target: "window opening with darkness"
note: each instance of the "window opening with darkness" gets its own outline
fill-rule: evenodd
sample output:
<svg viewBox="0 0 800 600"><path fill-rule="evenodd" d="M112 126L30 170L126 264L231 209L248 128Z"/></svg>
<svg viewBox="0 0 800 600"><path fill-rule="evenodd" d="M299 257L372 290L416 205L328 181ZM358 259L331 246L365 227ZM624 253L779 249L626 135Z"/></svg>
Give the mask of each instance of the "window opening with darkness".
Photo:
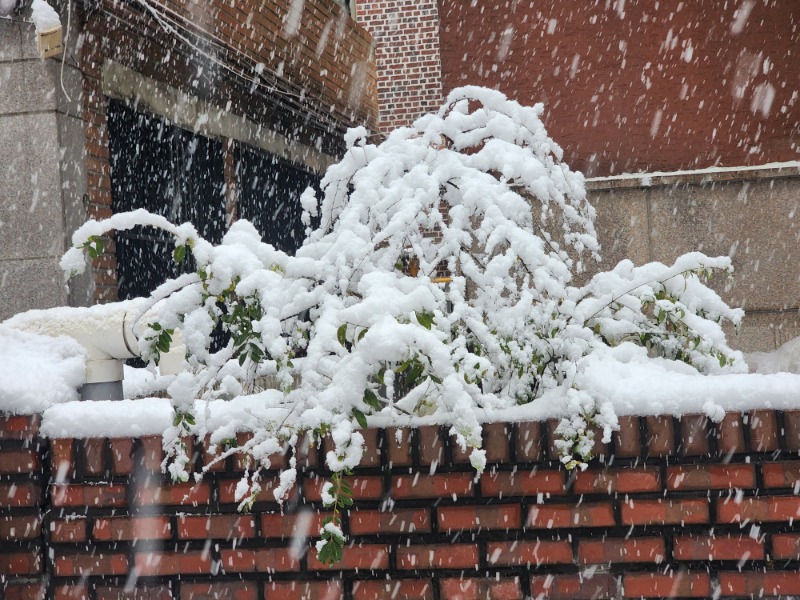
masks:
<svg viewBox="0 0 800 600"><path fill-rule="evenodd" d="M165 217L175 223L192 222L201 236L215 244L220 243L226 228L223 142L184 130L164 118L131 107L120 101L110 100L108 108L109 146L111 168L112 212L117 213L143 208ZM174 245L167 234L149 227L137 227L131 230L116 232L116 247L118 291L120 300L147 295L167 279L195 268L190 259L178 265L172 259Z"/></svg>
<svg viewBox="0 0 800 600"><path fill-rule="evenodd" d="M262 240L287 253L293 255L305 239L305 227L301 222L302 209L300 197L307 187L312 186L317 190L317 198L320 198L319 187L321 178L318 174L291 163L272 155L243 144L236 144L236 156L238 191L237 213L239 218L250 220L262 236ZM311 226L317 226L318 216Z"/></svg>

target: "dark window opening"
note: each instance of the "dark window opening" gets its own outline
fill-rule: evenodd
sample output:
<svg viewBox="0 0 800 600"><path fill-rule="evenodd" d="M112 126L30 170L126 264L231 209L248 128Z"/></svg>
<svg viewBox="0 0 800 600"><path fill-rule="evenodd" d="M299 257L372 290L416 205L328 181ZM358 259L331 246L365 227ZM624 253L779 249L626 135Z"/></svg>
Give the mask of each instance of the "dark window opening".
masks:
<svg viewBox="0 0 800 600"><path fill-rule="evenodd" d="M202 237L214 244L220 244L226 230L224 151L222 142L183 130L166 119L131 107L122 102L111 100L108 109L109 145L111 170L112 212L117 213L143 208L175 223L192 222ZM294 254L305 238L300 197L309 185L319 190L320 176L294 164L244 145L236 145L237 208L239 217L250 220L266 242L290 254ZM174 244L167 233L148 227L137 227L127 231L116 231L116 246L118 295L121 300L147 295L165 281L196 268L189 256L180 265L173 261ZM228 338L219 327L213 337L211 351L217 351L227 344Z"/></svg>
<svg viewBox="0 0 800 600"><path fill-rule="evenodd" d="M262 237L263 241L289 254L294 254L301 245L305 237L305 226L301 223L302 207L299 200L301 195L310 185L317 190L317 198L321 197L319 191L320 176L312 172L274 156L244 145L237 145L238 217L252 222ZM312 221L312 226L318 224Z"/></svg>
<svg viewBox="0 0 800 600"><path fill-rule="evenodd" d="M192 222L201 236L215 244L220 242L226 229L223 146L221 142L183 130L164 118L131 108L121 101L110 100L108 108L109 145L111 167L112 211L116 213L142 208L165 217L174 223ZM147 295L166 280L194 268L190 260L176 266L172 258L174 245L166 233L147 227L137 227L116 233L118 290L119 298L125 299Z"/></svg>

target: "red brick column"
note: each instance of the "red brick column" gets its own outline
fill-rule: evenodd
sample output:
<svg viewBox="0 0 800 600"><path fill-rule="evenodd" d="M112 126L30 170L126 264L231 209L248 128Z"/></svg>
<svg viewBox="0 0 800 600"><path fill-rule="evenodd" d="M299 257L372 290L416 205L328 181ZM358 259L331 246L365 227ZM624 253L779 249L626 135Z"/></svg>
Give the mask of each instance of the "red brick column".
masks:
<svg viewBox="0 0 800 600"><path fill-rule="evenodd" d="M41 598L45 590L44 575L47 549L44 544L43 507L47 501L46 495L47 481L44 469L43 458L46 454L46 449L37 437L40 419L36 417L0 415L0 591L0 597L24 599Z"/></svg>
<svg viewBox="0 0 800 600"><path fill-rule="evenodd" d="M372 36L374 41L379 110L380 114L379 126L384 133L398 127L408 125L421 115L437 110L442 102L442 82L439 35L439 16L437 0L356 0L356 19Z"/></svg>

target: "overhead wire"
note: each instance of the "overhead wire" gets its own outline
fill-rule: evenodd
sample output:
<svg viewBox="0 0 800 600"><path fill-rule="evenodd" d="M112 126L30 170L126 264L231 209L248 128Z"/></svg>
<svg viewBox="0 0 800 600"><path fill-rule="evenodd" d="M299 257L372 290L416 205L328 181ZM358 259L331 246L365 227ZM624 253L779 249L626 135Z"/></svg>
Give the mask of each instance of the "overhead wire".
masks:
<svg viewBox="0 0 800 600"><path fill-rule="evenodd" d="M296 107L290 104L278 95L263 94L259 89L266 101L274 104L284 111L295 116L300 122L306 122L309 116L309 110L302 107ZM107 17L112 19L124 26L130 31L140 36L147 34L141 30L141 25L130 20L114 12L101 8L101 10ZM312 120L307 123L325 133L329 135L337 123L334 119L322 119ZM199 75L210 84L215 84L219 82L210 79L205 72ZM228 68L226 70L236 75L235 70ZM346 126L341 125L341 130ZM325 124L330 122L330 126Z"/></svg>
<svg viewBox="0 0 800 600"><path fill-rule="evenodd" d="M294 114L304 119L310 115L326 130L325 124L331 124L338 129L342 129L342 120L349 120L346 115L324 114L315 109L308 101L304 90L273 72L268 71L274 82L270 86L258 72L258 66L265 68L263 63L259 63L253 58L226 43L218 36L202 28L192 24L194 31L180 21L189 22L186 18L170 8L152 0L134 0L145 9L164 30L176 37L200 55L262 92L266 91L267 95L276 94L295 105ZM258 79L220 59L213 52L208 52L190 39L187 35L202 36L204 42L216 48L226 55L233 53L235 58L253 65L252 70L259 75ZM155 5L165 13L163 14L156 10ZM300 90L299 92L288 89L293 87ZM279 87L278 82L284 84Z"/></svg>
<svg viewBox="0 0 800 600"><path fill-rule="evenodd" d="M60 83L61 89L68 102L72 102L72 98L68 94L64 84L64 69L67 53L67 42L69 38L71 24L72 6L72 0L68 0L67 9L67 25L62 44L63 47L62 52L62 58L60 68Z"/></svg>

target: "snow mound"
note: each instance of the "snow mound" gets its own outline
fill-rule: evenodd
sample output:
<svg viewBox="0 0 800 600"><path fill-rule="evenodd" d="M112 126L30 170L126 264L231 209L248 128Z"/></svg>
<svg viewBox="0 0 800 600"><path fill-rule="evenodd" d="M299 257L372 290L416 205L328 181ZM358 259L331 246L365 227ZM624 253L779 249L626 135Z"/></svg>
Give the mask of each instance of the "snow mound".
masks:
<svg viewBox="0 0 800 600"><path fill-rule="evenodd" d="M41 432L45 437L56 438L70 437L79 438L106 437L120 438L161 435L173 424L173 406L168 398L141 398L134 400L108 401L74 401L49 407L42 414ZM202 437L214 431L213 441L234 437L237 432L252 430L253 420L272 416L272 411L282 398L281 391L267 390L258 394L240 397L230 401L218 400L209 402L197 401L194 405L194 411L198 416L196 425L191 428L191 432ZM142 382L154 381L139 374Z"/></svg>
<svg viewBox="0 0 800 600"><path fill-rule="evenodd" d="M44 0L33 0L31 18L38 32L59 27L61 26L61 21L59 15L53 7Z"/></svg>
<svg viewBox="0 0 800 600"><path fill-rule="evenodd" d="M6 320L3 324L12 328L49 336L84 334L90 336L99 331L120 327L120 319L127 313L136 314L143 303L143 298L86 307L59 307L37 310L30 310L16 315Z"/></svg>
<svg viewBox="0 0 800 600"><path fill-rule="evenodd" d="M745 357L751 373L765 374L784 373L800 373L800 336L787 342L772 352L755 352L746 354Z"/></svg>
<svg viewBox="0 0 800 600"><path fill-rule="evenodd" d="M172 424L172 405L168 399L151 399L111 401L79 401L53 406L43 412L40 430L42 435L52 438L82 438L103 437L118 438L137 437L149 435L160 435Z"/></svg>
<svg viewBox="0 0 800 600"><path fill-rule="evenodd" d="M85 367L85 353L81 345L71 338L64 336L52 337L14 329L4 322L0 327L0 411L12 414L36 414L54 404L77 400L79 396L77 390L84 383Z"/></svg>
<svg viewBox="0 0 800 600"><path fill-rule="evenodd" d="M152 397L162 395L166 390L169 384L174 380L174 376L166 375L160 375L158 367L140 368L134 368L124 364L123 395L124 399L131 399Z"/></svg>
<svg viewBox="0 0 800 600"><path fill-rule="evenodd" d="M649 357L645 348L626 343L614 348L604 349L586 358L585 367L578 376L580 388L592 394L600 404L607 402L612 403L615 415L668 415L705 414L715 421L721 420L725 412L742 412L757 409L800 409L800 376L788 374L763 375L740 373L729 373L706 376L684 363Z"/></svg>

